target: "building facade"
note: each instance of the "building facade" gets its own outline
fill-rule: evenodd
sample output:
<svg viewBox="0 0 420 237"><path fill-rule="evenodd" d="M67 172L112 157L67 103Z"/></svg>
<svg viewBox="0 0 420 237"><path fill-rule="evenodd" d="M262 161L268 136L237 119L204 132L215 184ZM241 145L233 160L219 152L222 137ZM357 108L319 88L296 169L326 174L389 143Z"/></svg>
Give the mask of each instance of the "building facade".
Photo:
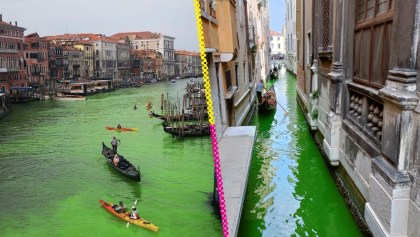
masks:
<svg viewBox="0 0 420 237"><path fill-rule="evenodd" d="M200 75L201 73L201 61L199 55L199 54L200 53L183 50L175 50L175 76L178 77L184 78L189 77L196 77Z"/></svg>
<svg viewBox="0 0 420 237"><path fill-rule="evenodd" d="M286 51L285 46L285 39L283 33L283 32L270 31L271 40L270 41L271 56L270 57L271 60L279 60L284 59Z"/></svg>
<svg viewBox="0 0 420 237"><path fill-rule="evenodd" d="M158 80L167 80L175 77L175 53L174 46L175 38L158 33L154 33L147 31L145 32L128 32L118 33L111 36L121 41L126 41L130 43L131 50L153 50L159 52L163 55L163 63L164 71L161 79L159 76Z"/></svg>
<svg viewBox="0 0 420 237"><path fill-rule="evenodd" d="M206 50L206 56L209 68L214 111L216 130L219 139L227 127L247 124L254 108L255 102L255 81L259 74L255 73L255 63L251 60L256 58L258 44L250 43L250 38L256 39L257 35L257 31L252 29L257 28L257 20L253 17L249 20L248 13L249 8L247 1L239 0L241 1L200 1L201 12ZM253 25L249 25L250 21Z"/></svg>
<svg viewBox="0 0 420 237"><path fill-rule="evenodd" d="M297 51L296 22L296 0L286 0L286 55L286 67L287 69L295 74L297 74L296 58Z"/></svg>
<svg viewBox="0 0 420 237"><path fill-rule="evenodd" d="M130 44L126 42L119 42L117 45L117 53L116 51L117 57L117 68L119 77L124 80L130 78L131 65L130 64Z"/></svg>
<svg viewBox="0 0 420 237"><path fill-rule="evenodd" d="M84 71L84 53L82 50L75 48L71 46L64 46L63 49L63 53L64 75L64 79L69 80L67 79L76 80L83 80L82 74Z"/></svg>
<svg viewBox="0 0 420 237"><path fill-rule="evenodd" d="M53 82L57 80L62 80L64 77L64 69L63 46L58 44L50 43L49 48L49 59L50 77Z"/></svg>
<svg viewBox="0 0 420 237"><path fill-rule="evenodd" d="M97 78L106 79L118 80L117 59L117 48L118 42L110 39L101 38L93 41L95 50L95 75Z"/></svg>
<svg viewBox="0 0 420 237"><path fill-rule="evenodd" d="M160 35L159 47L163 47L158 51L161 52L163 56L164 72L164 78L162 79L167 79L167 80L175 77L175 51L174 47L175 39L176 38L164 35Z"/></svg>
<svg viewBox="0 0 420 237"><path fill-rule="evenodd" d="M95 56L94 58L95 53L94 44L89 40L85 41L81 41L77 42L74 43L73 47L81 51L83 51L83 57L84 61L82 65L81 73L81 77L84 79L93 79L95 74L94 70L95 60Z"/></svg>
<svg viewBox="0 0 420 237"><path fill-rule="evenodd" d="M13 26L11 22L9 23L2 21L2 16L0 13L0 93L4 92L9 93L11 87L23 87L27 86L27 83L25 75L25 69L26 63L24 59L24 31L27 29L17 26L17 21Z"/></svg>
<svg viewBox="0 0 420 237"><path fill-rule="evenodd" d="M350 1L312 0L310 9L307 1L300 1L299 10L302 23L298 36L299 52L306 52L299 56L298 64L307 68L312 56L311 71L298 78L299 89L298 98L317 137L321 142L330 164L337 167L366 222L374 236L420 236L419 218L420 214L420 149L418 145L420 130L419 98L420 48L419 40L420 24L420 1L398 1L384 0L364 1L360 0ZM310 18L312 23L304 20ZM303 42L311 42L308 46Z"/></svg>
<svg viewBox="0 0 420 237"><path fill-rule="evenodd" d="M131 75L134 77L139 78L147 82L149 82L153 80L157 80L158 78L162 78L163 70L163 57L161 53L150 49L148 50L134 50L131 55Z"/></svg>
<svg viewBox="0 0 420 237"><path fill-rule="evenodd" d="M49 41L44 38L40 37L37 33L34 33L29 35L25 36L25 56L27 68L26 72L27 76L28 85L36 87L50 84L50 79L49 56Z"/></svg>

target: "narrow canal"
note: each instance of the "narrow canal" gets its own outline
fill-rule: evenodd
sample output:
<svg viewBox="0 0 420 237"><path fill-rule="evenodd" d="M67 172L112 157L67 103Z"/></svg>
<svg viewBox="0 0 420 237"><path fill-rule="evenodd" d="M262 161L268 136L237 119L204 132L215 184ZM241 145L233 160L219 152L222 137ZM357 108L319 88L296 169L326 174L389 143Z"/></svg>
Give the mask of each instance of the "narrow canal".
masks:
<svg viewBox="0 0 420 237"><path fill-rule="evenodd" d="M290 74L283 68L279 74L279 79L274 83L279 104L288 111L287 116L279 105L275 113L262 115L255 114L251 125L257 125L258 133L251 164L247 189L238 236L245 237L251 237L264 236L268 237L289 236L317 236L326 237L330 236L351 237L362 236L346 205L344 200L338 191L325 163L318 149L311 136L310 131L303 114L296 101L296 78Z"/></svg>
<svg viewBox="0 0 420 237"><path fill-rule="evenodd" d="M171 98L176 98L178 90L181 97L188 79L183 79L173 83L158 83L146 85L140 88L121 89L113 92L89 96L87 101L55 101L37 102L21 105L14 105L12 113L0 122L0 211L0 236L183 236L222 236L220 219L214 214L210 199L213 186L213 159L210 138L197 138L177 140L164 132L160 120L149 117L145 108L148 101L152 101L155 112L160 112L160 94L168 91ZM103 141L110 146L110 141L114 135L122 141L117 151L134 164L139 165L142 173L142 182L138 183L126 179L107 165L101 153ZM113 202L124 201L129 208L138 200L137 207L141 216L160 228L158 234L131 224L128 229L125 222L107 212L99 203L100 199ZM139 132L117 132L105 130L105 126L115 126L119 123L124 127L139 127ZM138 107L137 111L133 109L135 103Z"/></svg>

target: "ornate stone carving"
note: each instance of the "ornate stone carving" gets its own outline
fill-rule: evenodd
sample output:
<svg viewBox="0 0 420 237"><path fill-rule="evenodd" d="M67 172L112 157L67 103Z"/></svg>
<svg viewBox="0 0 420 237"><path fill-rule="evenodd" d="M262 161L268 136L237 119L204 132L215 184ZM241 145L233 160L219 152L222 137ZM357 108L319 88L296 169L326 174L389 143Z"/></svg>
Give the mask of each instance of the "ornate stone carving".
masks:
<svg viewBox="0 0 420 237"><path fill-rule="evenodd" d="M323 0L322 3L323 21L322 43L322 45L325 49L328 45L330 45L329 35L330 33L330 11L331 7L330 0Z"/></svg>
<svg viewBox="0 0 420 237"><path fill-rule="evenodd" d="M383 113L383 105L375 100L371 98L350 90L349 117L355 121L358 125L365 129L365 132L369 133L373 138L380 142L382 138ZM366 105L363 104L366 103Z"/></svg>

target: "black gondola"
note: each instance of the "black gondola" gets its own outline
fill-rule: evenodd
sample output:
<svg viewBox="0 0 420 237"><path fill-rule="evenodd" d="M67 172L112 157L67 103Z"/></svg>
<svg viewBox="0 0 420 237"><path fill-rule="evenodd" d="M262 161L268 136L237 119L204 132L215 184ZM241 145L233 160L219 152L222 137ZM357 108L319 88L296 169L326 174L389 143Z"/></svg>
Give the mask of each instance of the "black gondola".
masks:
<svg viewBox="0 0 420 237"><path fill-rule="evenodd" d="M263 112L266 111L272 111L276 109L277 105L276 97L276 93L273 85L268 91L266 91L262 97L262 101L258 106L259 111Z"/></svg>
<svg viewBox="0 0 420 237"><path fill-rule="evenodd" d="M190 137L205 136L209 136L210 134L210 127L208 124L198 125L189 124L181 126L171 126L165 121L163 124L164 131L174 136L179 137Z"/></svg>
<svg viewBox="0 0 420 237"><path fill-rule="evenodd" d="M184 114L183 117L179 115L172 116L168 116L168 118L163 115L157 114L153 112L155 111L150 111L149 114L151 116L162 120L165 121L169 120L170 121L181 121L183 118L184 122L186 120L198 120L200 119L199 114L195 114L189 113ZM203 118L208 118L208 113L205 113Z"/></svg>
<svg viewBox="0 0 420 237"><path fill-rule="evenodd" d="M141 181L140 170L141 169L138 169L134 166L127 160L121 155L119 153L119 163L118 167L114 166L113 161L114 153L112 149L108 147L102 142L103 147L102 149L102 153L105 157L108 164L116 170L125 176L131 179L139 182Z"/></svg>

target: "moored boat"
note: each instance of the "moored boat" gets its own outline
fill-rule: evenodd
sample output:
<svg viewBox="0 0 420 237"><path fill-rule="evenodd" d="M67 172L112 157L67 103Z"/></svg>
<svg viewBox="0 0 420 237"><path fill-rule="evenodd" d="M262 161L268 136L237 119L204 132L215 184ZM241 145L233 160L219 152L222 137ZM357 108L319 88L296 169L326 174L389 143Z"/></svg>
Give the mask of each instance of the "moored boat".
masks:
<svg viewBox="0 0 420 237"><path fill-rule="evenodd" d="M150 111L149 114L149 116L157 118L162 120L165 121L169 120L169 121L194 120L199 120L200 118L200 114L186 113L182 115L178 115L170 116L169 115L166 117L163 115L157 114L153 112L155 111ZM208 113L206 113L202 116L205 118L208 118Z"/></svg>
<svg viewBox="0 0 420 237"><path fill-rule="evenodd" d="M108 130L124 131L138 131L138 128L122 128L112 127L106 126L105 128Z"/></svg>
<svg viewBox="0 0 420 237"><path fill-rule="evenodd" d="M102 207L103 207L109 212L115 216L116 216L125 221L138 226L148 229L152 231L157 232L159 228L157 226L142 218L135 220L130 218L128 212L122 213L118 213L114 210L112 206L113 205L112 203L108 203L102 200L98 200Z"/></svg>
<svg viewBox="0 0 420 237"><path fill-rule="evenodd" d="M209 136L210 134L210 126L207 124L197 125L193 124L189 124L179 125L181 124L175 125L171 125L164 121L163 124L164 131L174 136L182 138L183 137L192 137L205 136Z"/></svg>
<svg viewBox="0 0 420 237"><path fill-rule="evenodd" d="M118 154L119 156L119 163L118 167L114 166L113 162L114 152L112 149L108 147L102 142L103 147L102 149L102 153L105 157L108 164L116 170L125 176L129 178L139 182L141 181L140 170L141 169L138 169L122 156L122 155Z"/></svg>
<svg viewBox="0 0 420 237"><path fill-rule="evenodd" d="M85 96L77 95L59 95L61 96L53 97L53 100L68 101L85 101L86 99L86 97Z"/></svg>

